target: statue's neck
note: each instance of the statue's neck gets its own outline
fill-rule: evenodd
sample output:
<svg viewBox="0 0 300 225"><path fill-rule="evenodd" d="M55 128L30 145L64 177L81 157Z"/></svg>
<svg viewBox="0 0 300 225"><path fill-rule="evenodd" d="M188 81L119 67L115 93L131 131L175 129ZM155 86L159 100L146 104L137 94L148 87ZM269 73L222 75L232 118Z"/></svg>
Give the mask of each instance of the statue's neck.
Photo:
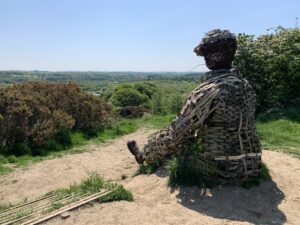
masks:
<svg viewBox="0 0 300 225"><path fill-rule="evenodd" d="M205 77L206 79L204 80L208 79L218 76L226 74L237 74L237 69L233 68L229 68L231 69L220 69L208 71L209 72L205 73Z"/></svg>

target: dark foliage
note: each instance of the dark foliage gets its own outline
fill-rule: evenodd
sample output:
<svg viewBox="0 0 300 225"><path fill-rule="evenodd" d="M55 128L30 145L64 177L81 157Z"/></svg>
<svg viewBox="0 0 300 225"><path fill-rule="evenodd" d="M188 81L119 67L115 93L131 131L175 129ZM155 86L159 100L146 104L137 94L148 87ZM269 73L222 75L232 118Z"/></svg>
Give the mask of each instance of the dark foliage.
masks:
<svg viewBox="0 0 300 225"><path fill-rule="evenodd" d="M119 114L124 117L129 118L137 118L142 117L144 113L147 110L144 107L140 106L125 106L127 107L123 107L120 111Z"/></svg>
<svg viewBox="0 0 300 225"><path fill-rule="evenodd" d="M56 143L60 143L63 148L69 146L71 143L69 130L74 129L80 129L85 130L92 129L101 125L105 122L110 111L110 107L99 98L89 94L81 92L78 86L74 83L61 83L39 82L28 82L24 83L16 84L12 86L0 87L0 153L20 155L27 154L42 154L39 149L43 146L46 150L52 148L59 150ZM31 153L31 148L34 149Z"/></svg>

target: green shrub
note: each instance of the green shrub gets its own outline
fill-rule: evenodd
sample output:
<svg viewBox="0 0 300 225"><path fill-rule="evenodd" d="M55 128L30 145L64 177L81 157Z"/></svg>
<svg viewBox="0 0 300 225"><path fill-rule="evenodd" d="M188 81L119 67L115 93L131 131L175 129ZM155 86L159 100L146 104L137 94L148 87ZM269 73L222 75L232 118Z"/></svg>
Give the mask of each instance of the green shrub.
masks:
<svg viewBox="0 0 300 225"><path fill-rule="evenodd" d="M134 88L142 94L147 96L150 100L151 99L153 95L157 90L157 86L155 84L147 82L138 82L140 83L136 83L133 85L133 89Z"/></svg>
<svg viewBox="0 0 300 225"><path fill-rule="evenodd" d="M86 139L84 134L82 132L76 131L77 132L73 132L71 135L71 139L72 145L77 146L75 145L80 145L84 143Z"/></svg>
<svg viewBox="0 0 300 225"><path fill-rule="evenodd" d="M89 129L84 131L84 134L86 139L90 139L96 137L98 133L99 130L95 128L93 129Z"/></svg>
<svg viewBox="0 0 300 225"><path fill-rule="evenodd" d="M132 193L127 190L121 185L117 185L110 193L100 198L100 202L104 203L108 202L117 201L123 201L121 200L129 201L133 201L134 199Z"/></svg>
<svg viewBox="0 0 300 225"><path fill-rule="evenodd" d="M42 148L48 151L46 152L56 151L60 151L64 149L62 145L55 140L53 139L51 140L49 140L45 146ZM44 153L43 154L42 150L40 154L43 155Z"/></svg>
<svg viewBox="0 0 300 225"><path fill-rule="evenodd" d="M5 157L2 155L0 155L0 165L3 164L4 164L8 162L6 157Z"/></svg>
<svg viewBox="0 0 300 225"><path fill-rule="evenodd" d="M116 90L113 94L111 98L112 104L118 107L133 106L137 106L144 105L148 103L149 99L147 96L142 94L138 91L131 87L129 88L123 88Z"/></svg>
<svg viewBox="0 0 300 225"><path fill-rule="evenodd" d="M70 147L72 144L71 131L62 131L64 132L60 132L57 134L56 135L54 139L55 141L65 148Z"/></svg>
<svg viewBox="0 0 300 225"><path fill-rule="evenodd" d="M81 92L78 85L74 83L29 82L28 82L24 82L10 86L0 86L0 106L1 110L0 117L0 153L8 155L13 154L17 156L35 154L46 154L48 150L60 150L59 144L64 148L70 147L72 141L70 133L71 129L91 130L103 125L106 121L111 111L111 107L100 98L87 93Z"/></svg>
<svg viewBox="0 0 300 225"><path fill-rule="evenodd" d="M119 112L119 116L120 115L127 118L137 118L142 117L147 110L142 106L128 106L121 108Z"/></svg>
<svg viewBox="0 0 300 225"><path fill-rule="evenodd" d="M16 156L12 155L11 155L7 157L7 161L10 163L16 163L17 159Z"/></svg>
<svg viewBox="0 0 300 225"><path fill-rule="evenodd" d="M25 143L14 143L11 148L10 150L10 154L12 154L16 156L26 155L30 155L31 153L31 148L29 147L27 142L23 142Z"/></svg>

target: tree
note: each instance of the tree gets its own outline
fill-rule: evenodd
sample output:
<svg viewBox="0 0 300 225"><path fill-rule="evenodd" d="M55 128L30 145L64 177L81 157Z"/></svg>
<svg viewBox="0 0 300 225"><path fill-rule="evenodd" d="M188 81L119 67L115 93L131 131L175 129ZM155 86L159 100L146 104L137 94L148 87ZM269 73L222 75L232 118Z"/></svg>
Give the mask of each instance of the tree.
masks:
<svg viewBox="0 0 300 225"><path fill-rule="evenodd" d="M142 94L146 95L147 97L151 99L154 93L157 92L157 86L154 84L147 82L140 82L135 84L134 83L133 88L134 88Z"/></svg>
<svg viewBox="0 0 300 225"><path fill-rule="evenodd" d="M300 93L299 89L300 83L300 32L299 28L287 29L278 26L274 33L263 35L256 38L252 35L240 34L238 36L238 48L234 63L235 66L241 71L242 75L246 77L254 87L257 93L258 107L258 112L264 112L271 109L276 109L283 107L295 106L300 104Z"/></svg>
<svg viewBox="0 0 300 225"><path fill-rule="evenodd" d="M133 106L138 106L146 104L149 102L149 98L131 87L128 88L126 87L122 88L118 88L117 91L114 92L111 98L111 102L114 103L112 104L118 107Z"/></svg>

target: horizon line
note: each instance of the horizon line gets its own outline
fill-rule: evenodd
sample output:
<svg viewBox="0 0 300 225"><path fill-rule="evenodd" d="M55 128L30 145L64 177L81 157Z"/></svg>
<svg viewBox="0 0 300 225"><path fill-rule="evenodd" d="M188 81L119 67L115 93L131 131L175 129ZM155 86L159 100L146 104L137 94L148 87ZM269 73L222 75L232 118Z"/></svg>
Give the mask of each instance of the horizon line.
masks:
<svg viewBox="0 0 300 225"><path fill-rule="evenodd" d="M101 73L199 73L199 72L203 73L208 71L209 70L193 71L141 71L127 70L125 71L119 70L113 71L115 70L26 70L14 69L4 70L0 69L0 72L45 72L56 73L60 73L67 72L65 73L76 72L74 73L82 72Z"/></svg>

